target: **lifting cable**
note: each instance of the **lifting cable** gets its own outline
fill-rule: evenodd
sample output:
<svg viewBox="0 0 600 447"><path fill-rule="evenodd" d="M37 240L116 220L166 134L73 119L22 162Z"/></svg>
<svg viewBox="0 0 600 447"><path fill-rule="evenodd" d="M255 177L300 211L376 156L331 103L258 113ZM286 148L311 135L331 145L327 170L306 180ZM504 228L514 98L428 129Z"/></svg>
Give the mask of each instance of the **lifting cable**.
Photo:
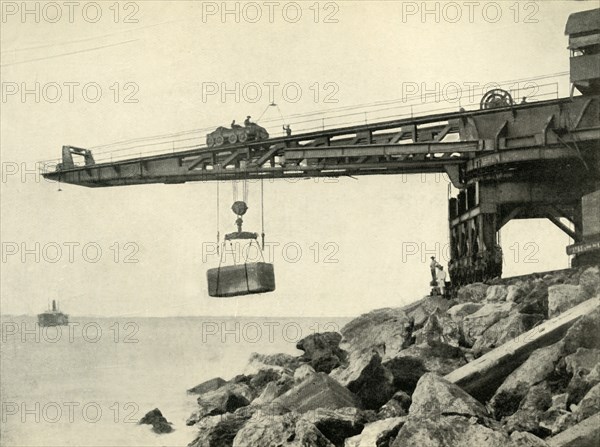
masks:
<svg viewBox="0 0 600 447"><path fill-rule="evenodd" d="M262 249L264 252L265 244L265 239L264 218L264 189L263 178L261 178L261 184L260 182L261 188L261 231L262 245Z"/></svg>
<svg viewBox="0 0 600 447"><path fill-rule="evenodd" d="M259 122L266 112L270 106L271 106L275 103L272 103L268 104L259 117L256 121L257 122Z"/></svg>
<svg viewBox="0 0 600 447"><path fill-rule="evenodd" d="M216 225L217 233L216 231L217 247L217 255L219 255L220 247L220 217L219 213L220 207L219 181L217 179L216 186Z"/></svg>

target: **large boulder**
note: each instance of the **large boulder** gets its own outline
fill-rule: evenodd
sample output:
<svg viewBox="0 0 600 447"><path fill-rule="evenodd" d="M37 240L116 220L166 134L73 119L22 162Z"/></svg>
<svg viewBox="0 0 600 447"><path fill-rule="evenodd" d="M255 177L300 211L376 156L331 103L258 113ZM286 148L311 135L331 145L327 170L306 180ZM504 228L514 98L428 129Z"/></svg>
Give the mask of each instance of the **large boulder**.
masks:
<svg viewBox="0 0 600 447"><path fill-rule="evenodd" d="M461 416L444 416L437 418L409 418L400 430L391 447L403 447L408 446L431 447L477 446L494 447L506 447L511 446L511 441L507 433L500 430L495 430L473 421L469 418Z"/></svg>
<svg viewBox="0 0 600 447"><path fill-rule="evenodd" d="M216 390L227 383L225 380L219 377L214 378L199 384L192 388L187 390L188 393L193 394L203 394L212 391Z"/></svg>
<svg viewBox="0 0 600 447"><path fill-rule="evenodd" d="M506 301L515 302L521 300L528 295L531 290L529 284L523 281L518 281L515 283L507 286L507 290Z"/></svg>
<svg viewBox="0 0 600 447"><path fill-rule="evenodd" d="M406 311L407 315L414 320L414 327L419 328L426 322L430 315L438 311L444 312L448 310L452 302L441 296L427 296L415 304L410 306L410 310Z"/></svg>
<svg viewBox="0 0 600 447"><path fill-rule="evenodd" d="M326 332L324 333L314 333L304 338L297 343L296 348L305 352L299 359L303 362L309 363L317 372L323 372L328 373L335 368L339 366L346 361L346 353L339 348L342 337L338 332Z"/></svg>
<svg viewBox="0 0 600 447"><path fill-rule="evenodd" d="M212 416L232 412L241 407L249 405L254 397L253 393L249 386L243 383L231 383L231 382L213 391L202 394L197 400L199 408L188 421L188 425L195 419L199 420L206 416Z"/></svg>
<svg viewBox="0 0 600 447"><path fill-rule="evenodd" d="M576 375L582 377L589 375L592 370L600 363L600 350L596 349L578 348L577 351L565 357L566 371L572 375Z"/></svg>
<svg viewBox="0 0 600 447"><path fill-rule="evenodd" d="M502 319L506 318L514 307L514 303L508 302L502 302L498 303L487 303L475 313L465 316L462 322L462 328L465 341L467 345L472 346L479 337L491 326Z"/></svg>
<svg viewBox="0 0 600 447"><path fill-rule="evenodd" d="M516 431L511 433L510 437L514 447L549 447L549 445L543 440L536 436L532 434L527 432L522 432Z"/></svg>
<svg viewBox="0 0 600 447"><path fill-rule="evenodd" d="M380 354L383 361L393 358L397 353L411 344L411 340L414 321L403 310L396 308L383 308L362 315L346 324L341 331L343 338L339 347L350 354L348 360L350 364L359 357L365 354L369 355L374 351Z"/></svg>
<svg viewBox="0 0 600 447"><path fill-rule="evenodd" d="M265 388L269 383L282 381L282 383L286 381L286 379L293 380L291 375L286 374L274 369L260 369L256 374L252 375L247 383L250 387L254 396L260 395Z"/></svg>
<svg viewBox="0 0 600 447"><path fill-rule="evenodd" d="M366 408L375 409L382 405L393 395L394 391L392 384L393 378L382 364L385 361L391 360L412 343L412 334L414 322L403 310L395 308L386 308L377 310L364 314L345 325L342 329L343 339L340 347L349 353L347 363L333 370L331 376L357 394L365 403Z"/></svg>
<svg viewBox="0 0 600 447"><path fill-rule="evenodd" d="M143 418L141 418L138 424L143 424L152 425L152 430L158 434L162 434L169 433L173 431L172 424L164 417L159 409L155 408L147 413Z"/></svg>
<svg viewBox="0 0 600 447"><path fill-rule="evenodd" d="M293 378L296 383L299 383L306 379L306 377L316 373L315 369L310 365L309 364L305 364L295 369Z"/></svg>
<svg viewBox="0 0 600 447"><path fill-rule="evenodd" d="M533 386L528 390L526 395L521 402L518 410L513 414L503 419L505 429L510 433L517 431L529 432L538 436L545 437L551 434L551 430L542 427L540 423L544 412L550 408L552 404L552 396L548 382L543 382Z"/></svg>
<svg viewBox="0 0 600 447"><path fill-rule="evenodd" d="M559 342L549 346L535 350L524 363L513 371L504 381L496 391L489 404L493 411L496 418L511 415L517 411L523 398L527 393L530 387L541 382L550 376L553 372L563 353L563 344Z"/></svg>
<svg viewBox="0 0 600 447"><path fill-rule="evenodd" d="M292 387L275 382L269 382L266 386L260 395L251 402L252 406L260 405L264 405L270 403Z"/></svg>
<svg viewBox="0 0 600 447"><path fill-rule="evenodd" d="M421 372L435 372L441 375L445 375L466 364L467 362L463 352L459 347L453 346L443 343L430 343L426 344L413 345L399 353L395 359L384 364L392 372L397 389L401 389L408 392L412 391L410 387L401 386L399 382L403 377L409 376L413 377L417 375L420 379ZM409 367L415 370L406 374ZM424 369L418 367L419 362Z"/></svg>
<svg viewBox="0 0 600 447"><path fill-rule="evenodd" d="M348 389L357 395L364 408L376 410L388 400L389 400L396 390L394 386L394 377L392 373L389 369L382 365L379 357L376 354L372 359L371 363L364 369L360 377L347 385Z"/></svg>
<svg viewBox="0 0 600 447"><path fill-rule="evenodd" d="M476 340L472 348L475 356L479 356L513 339L532 328L544 320L544 316L540 314L524 314L513 312L508 317L498 321L484 331Z"/></svg>
<svg viewBox="0 0 600 447"><path fill-rule="evenodd" d="M223 414L225 415L211 416L203 419L195 426L199 429L197 436L187 447L231 447L234 439L237 433L250 417L237 414Z"/></svg>
<svg viewBox="0 0 600 447"><path fill-rule="evenodd" d="M600 294L600 266L594 266L589 268L582 272L579 278L579 283L581 290L582 294L587 298L594 297Z"/></svg>
<svg viewBox="0 0 600 447"><path fill-rule="evenodd" d="M590 390L588 392L578 404L574 413L576 417L578 422L579 422L599 412L600 412L600 383L597 384Z"/></svg>
<svg viewBox="0 0 600 447"><path fill-rule="evenodd" d="M361 433L366 424L374 419L374 415L368 413L353 407L350 407L333 410L321 408L304 413L301 419L313 424L331 442L337 447L343 447L345 439Z"/></svg>
<svg viewBox="0 0 600 447"><path fill-rule="evenodd" d="M283 447L335 447L313 424L305 420L299 420L299 416L295 412L282 415L276 415L268 418L258 417L256 414L251 417L236 434L233 440L232 447L238 447L274 446Z"/></svg>
<svg viewBox="0 0 600 447"><path fill-rule="evenodd" d="M581 293L580 287L578 286L566 284L552 285L548 289L548 315L550 319L571 308L584 301L588 298L585 294Z"/></svg>
<svg viewBox="0 0 600 447"><path fill-rule="evenodd" d="M414 333L415 341L416 344L420 344L424 343L429 344L442 343L454 346L459 346L461 337L461 333L459 325L451 319L449 315L437 308L433 313L430 314L423 327Z"/></svg>
<svg viewBox="0 0 600 447"><path fill-rule="evenodd" d="M469 417L486 418L490 415L482 404L463 390L458 386L435 374L431 373L427 373L421 377L412 396L412 403L409 410L410 417L436 418L446 414L458 414Z"/></svg>
<svg viewBox="0 0 600 447"><path fill-rule="evenodd" d="M474 283L462 287L458 290L457 294L457 298L460 303L471 302L481 302L485 300L487 292L489 285L482 283Z"/></svg>
<svg viewBox="0 0 600 447"><path fill-rule="evenodd" d="M381 407L377 415L379 419L396 418L394 417L407 416L409 408L412 402L411 396L403 391L397 391L392 397L392 398Z"/></svg>
<svg viewBox="0 0 600 447"><path fill-rule="evenodd" d="M305 380L274 400L273 403L290 409L291 410L301 413L319 408L332 409L347 407L359 407L360 403L357 397L348 389L340 384L334 379L323 373L317 373L308 376Z"/></svg>
<svg viewBox="0 0 600 447"><path fill-rule="evenodd" d="M486 291L486 302L499 302L507 300L508 290L507 286L503 285L493 285L488 287Z"/></svg>
<svg viewBox="0 0 600 447"><path fill-rule="evenodd" d="M580 318L570 327L562 341L564 345L565 354L570 354L576 352L578 348L600 349L600 332L597 327L600 327L600 307L597 307L593 312Z"/></svg>
<svg viewBox="0 0 600 447"><path fill-rule="evenodd" d="M470 315L476 312L484 306L484 303L479 303L467 302L465 303L458 304L449 308L447 312L452 320L459 323L463 320L465 316Z"/></svg>
<svg viewBox="0 0 600 447"><path fill-rule="evenodd" d="M362 432L358 435L346 439L344 446L347 447L387 447L392 443L403 424L405 423L406 419L405 417L393 417L380 420L367 424Z"/></svg>
<svg viewBox="0 0 600 447"><path fill-rule="evenodd" d="M511 302L517 303L517 309L520 313L529 314L543 314L547 319L548 313L548 286L543 280L536 280L531 283L527 289L530 291L526 294L520 295Z"/></svg>

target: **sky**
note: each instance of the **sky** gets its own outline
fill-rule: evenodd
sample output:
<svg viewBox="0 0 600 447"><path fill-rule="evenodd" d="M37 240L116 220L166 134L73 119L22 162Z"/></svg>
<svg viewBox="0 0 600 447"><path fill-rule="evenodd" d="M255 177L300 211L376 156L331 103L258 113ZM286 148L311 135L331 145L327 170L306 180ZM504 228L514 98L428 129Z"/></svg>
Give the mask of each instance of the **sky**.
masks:
<svg viewBox="0 0 600 447"><path fill-rule="evenodd" d="M428 258L433 254L447 264L447 177L440 175L410 175L266 181L263 186L267 258L275 264L277 290L273 293L233 299L212 299L207 295L206 270L219 264L214 252L218 214L220 235L234 230L235 217L229 208L235 197L231 183L219 183L220 207L216 201L217 183L135 186L94 189L48 182L35 173L39 161L58 158L63 144L92 149L98 160L136 153L202 144L206 130L251 116L277 136L286 122L296 131L321 125L399 116L413 105L416 110L453 110L480 100L468 93L488 83L521 80L507 84L521 96L537 92L539 100L568 95L568 51L564 28L569 13L595 8L595 2L393 2L389 1L333 2L138 2L52 2L2 2L0 72L3 90L0 104L1 190L1 312L8 314L35 314L46 308L48 300L59 299L64 310L73 315L130 316L353 316L374 308L405 305L428 294ZM568 267L568 237L546 220L511 221L501 232L506 276ZM245 229L260 232L260 183L250 183ZM526 85L523 79L544 77ZM389 108L376 105L394 100Z"/></svg>

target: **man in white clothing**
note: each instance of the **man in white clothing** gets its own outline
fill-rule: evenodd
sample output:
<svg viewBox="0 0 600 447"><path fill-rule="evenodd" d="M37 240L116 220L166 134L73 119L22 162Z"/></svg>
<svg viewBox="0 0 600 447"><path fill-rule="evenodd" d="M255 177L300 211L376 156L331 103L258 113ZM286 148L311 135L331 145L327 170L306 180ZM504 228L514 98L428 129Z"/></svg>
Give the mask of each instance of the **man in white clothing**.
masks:
<svg viewBox="0 0 600 447"><path fill-rule="evenodd" d="M445 296L445 287L446 273L442 266L438 264L437 267L436 278L438 287L442 296Z"/></svg>

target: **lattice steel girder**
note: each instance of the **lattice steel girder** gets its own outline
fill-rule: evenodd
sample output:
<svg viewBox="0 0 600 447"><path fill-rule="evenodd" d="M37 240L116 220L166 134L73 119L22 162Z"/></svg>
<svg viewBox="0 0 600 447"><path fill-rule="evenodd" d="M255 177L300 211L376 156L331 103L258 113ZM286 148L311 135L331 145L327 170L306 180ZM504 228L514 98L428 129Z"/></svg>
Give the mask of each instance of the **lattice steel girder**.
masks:
<svg viewBox="0 0 600 447"><path fill-rule="evenodd" d="M180 166L177 160L134 161L120 164L118 170L111 166L95 166L88 169L80 169L55 173L45 176L59 182L91 187L123 186L128 185L159 183L173 184L194 181L208 181L242 179L276 178L330 177L411 173L444 173L448 165L464 164L465 157L457 157L443 160L430 159L423 161L402 161L328 164L322 163L312 165L277 167L244 167L244 168L189 170L184 166Z"/></svg>
<svg viewBox="0 0 600 447"><path fill-rule="evenodd" d="M181 152L99 164L94 164L44 173L45 178L86 186L106 186L151 183L180 183L190 181L215 180L235 176L246 178L265 176L286 178L292 170L300 172L298 176L370 175L375 173L452 172L454 186L459 186L490 168L507 170L505 165L577 158L586 159L593 164L598 151L594 145L600 141L600 96L590 96L561 99L521 105L499 109L454 112L322 131L212 149L200 148ZM582 155L579 148L582 142L593 148ZM461 141L439 141L449 135Z"/></svg>
<svg viewBox="0 0 600 447"><path fill-rule="evenodd" d="M359 146L308 147L304 148L285 149L284 153L286 160L300 160L314 158L335 158L350 157L373 156L401 156L431 154L429 155L439 154L468 153L482 151L482 144L478 141L460 141L458 142L437 143L393 144L363 145Z"/></svg>

